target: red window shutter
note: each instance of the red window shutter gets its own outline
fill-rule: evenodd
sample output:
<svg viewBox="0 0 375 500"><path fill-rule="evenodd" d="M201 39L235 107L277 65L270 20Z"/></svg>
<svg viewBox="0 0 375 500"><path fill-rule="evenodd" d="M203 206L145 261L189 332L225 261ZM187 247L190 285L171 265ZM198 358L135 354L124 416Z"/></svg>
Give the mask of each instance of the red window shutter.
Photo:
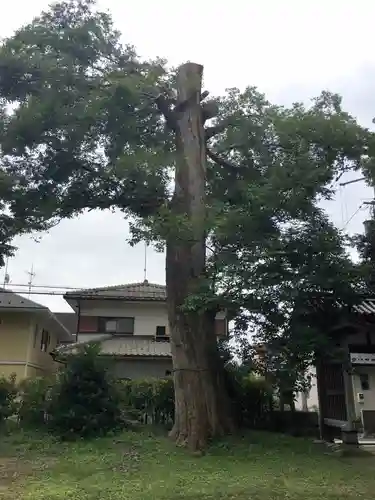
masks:
<svg viewBox="0 0 375 500"><path fill-rule="evenodd" d="M94 333L98 332L98 317L92 316L80 316L79 321L79 333Z"/></svg>
<svg viewBox="0 0 375 500"><path fill-rule="evenodd" d="M222 337L227 336L227 320L225 319L216 319L215 322L215 332L217 336Z"/></svg>

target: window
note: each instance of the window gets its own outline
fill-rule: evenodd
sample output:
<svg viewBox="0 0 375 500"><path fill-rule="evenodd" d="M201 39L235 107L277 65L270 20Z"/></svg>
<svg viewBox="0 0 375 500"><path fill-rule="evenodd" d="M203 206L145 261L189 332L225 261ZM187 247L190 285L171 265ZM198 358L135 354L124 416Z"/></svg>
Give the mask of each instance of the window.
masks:
<svg viewBox="0 0 375 500"><path fill-rule="evenodd" d="M369 380L369 375L367 374L360 374L360 378L361 390L364 391L368 390L370 389Z"/></svg>
<svg viewBox="0 0 375 500"><path fill-rule="evenodd" d="M33 347L35 348L36 346L39 332L39 328L38 324L36 324L34 330L34 334Z"/></svg>
<svg viewBox="0 0 375 500"><path fill-rule="evenodd" d="M100 330L107 333L120 334L134 334L134 318L132 317L122 318L100 318L99 325L100 323Z"/></svg>
<svg viewBox="0 0 375 500"><path fill-rule="evenodd" d="M49 334L47 330L43 329L42 332L40 348L41 348L41 351L46 352L49 344L50 342L50 338Z"/></svg>
<svg viewBox="0 0 375 500"><path fill-rule="evenodd" d="M165 337L166 335L166 327L164 326L156 326L156 337Z"/></svg>
<svg viewBox="0 0 375 500"><path fill-rule="evenodd" d="M98 317L94 316L90 316L80 315L78 321L78 327L79 333L97 333L98 331Z"/></svg>

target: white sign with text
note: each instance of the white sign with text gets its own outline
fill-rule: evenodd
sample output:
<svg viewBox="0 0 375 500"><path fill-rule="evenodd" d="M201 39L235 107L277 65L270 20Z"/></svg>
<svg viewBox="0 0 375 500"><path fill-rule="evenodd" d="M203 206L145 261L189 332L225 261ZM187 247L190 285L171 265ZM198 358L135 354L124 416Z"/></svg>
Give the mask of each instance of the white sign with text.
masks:
<svg viewBox="0 0 375 500"><path fill-rule="evenodd" d="M352 364L358 364L375 365L375 353L350 353L350 359Z"/></svg>

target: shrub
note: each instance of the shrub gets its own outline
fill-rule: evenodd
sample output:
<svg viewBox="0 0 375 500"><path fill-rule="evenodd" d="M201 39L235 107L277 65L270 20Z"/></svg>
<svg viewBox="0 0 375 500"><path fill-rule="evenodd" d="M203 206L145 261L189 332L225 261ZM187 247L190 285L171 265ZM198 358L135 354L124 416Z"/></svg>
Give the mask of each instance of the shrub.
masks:
<svg viewBox="0 0 375 500"><path fill-rule="evenodd" d="M267 430L284 433L289 435L303 437L301 436L318 437L319 435L319 428L318 413L311 411L307 412L301 411L275 411L272 412Z"/></svg>
<svg viewBox="0 0 375 500"><path fill-rule="evenodd" d="M171 377L165 378L153 378L140 380L122 381L121 384L122 400L126 408L134 408L139 414L143 423L147 423L167 425L172 424L174 417L174 390L173 381Z"/></svg>
<svg viewBox="0 0 375 500"><path fill-rule="evenodd" d="M19 422L24 426L39 427L43 426L46 422L48 407L48 398L49 392L53 383L53 379L49 379L44 377L38 377L33 379L26 379L19 384L20 403L18 413Z"/></svg>
<svg viewBox="0 0 375 500"><path fill-rule="evenodd" d="M92 344L87 344L80 347L77 353L68 357L66 366L59 373L55 384L51 387L50 400L48 406L48 421L51 429L63 439L71 439L77 437L85 438L103 435L118 428L122 424L121 413L121 399L115 382L111 379L106 361L99 355L100 351L99 346Z"/></svg>
<svg viewBox="0 0 375 500"><path fill-rule="evenodd" d="M0 425L4 424L8 418L14 414L16 410L16 402L17 394L16 379L16 375L12 374L9 378L4 377L0 377Z"/></svg>
<svg viewBox="0 0 375 500"><path fill-rule="evenodd" d="M239 425L254 428L263 428L269 426L272 397L272 389L263 378L256 378L249 375L245 375L234 369L226 370L226 383L231 398L232 408ZM174 415L174 389L172 377L125 381L121 381L121 389L123 405L128 408L133 408L140 413L142 423L169 425L173 423Z"/></svg>
<svg viewBox="0 0 375 500"><path fill-rule="evenodd" d="M237 397L239 398L244 422L246 426L253 428L258 428L266 423L272 410L272 401L273 395L272 387L268 384L264 378L251 375L247 375L241 380L239 393Z"/></svg>
<svg viewBox="0 0 375 500"><path fill-rule="evenodd" d="M266 425L270 413L272 409L272 403L273 399L272 388L263 378L254 376L250 374L243 375L243 373L234 366L230 366L225 370L226 378L226 382L228 393L231 399L233 412L239 426L244 427L256 428Z"/></svg>

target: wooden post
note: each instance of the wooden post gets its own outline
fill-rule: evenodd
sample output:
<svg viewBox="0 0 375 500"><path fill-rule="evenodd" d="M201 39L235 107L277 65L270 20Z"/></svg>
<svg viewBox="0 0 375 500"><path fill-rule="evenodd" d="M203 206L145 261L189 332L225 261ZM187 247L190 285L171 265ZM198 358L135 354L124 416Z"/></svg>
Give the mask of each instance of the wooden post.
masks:
<svg viewBox="0 0 375 500"><path fill-rule="evenodd" d="M352 376L352 364L350 360L350 354L348 348L346 351L346 358L343 364L343 373L345 393L345 398L347 417L347 428L343 430L342 435L342 439L344 443L354 445L358 445L358 432L357 428L355 424L356 418L356 414L354 394Z"/></svg>
<svg viewBox="0 0 375 500"><path fill-rule="evenodd" d="M316 362L316 373L317 387L318 399L319 413L318 415L319 419L319 423L320 439L325 441L329 441L329 437L327 431L326 433L326 428L324 420L325 416L325 404L324 391L325 389L322 382L322 361L320 355Z"/></svg>

